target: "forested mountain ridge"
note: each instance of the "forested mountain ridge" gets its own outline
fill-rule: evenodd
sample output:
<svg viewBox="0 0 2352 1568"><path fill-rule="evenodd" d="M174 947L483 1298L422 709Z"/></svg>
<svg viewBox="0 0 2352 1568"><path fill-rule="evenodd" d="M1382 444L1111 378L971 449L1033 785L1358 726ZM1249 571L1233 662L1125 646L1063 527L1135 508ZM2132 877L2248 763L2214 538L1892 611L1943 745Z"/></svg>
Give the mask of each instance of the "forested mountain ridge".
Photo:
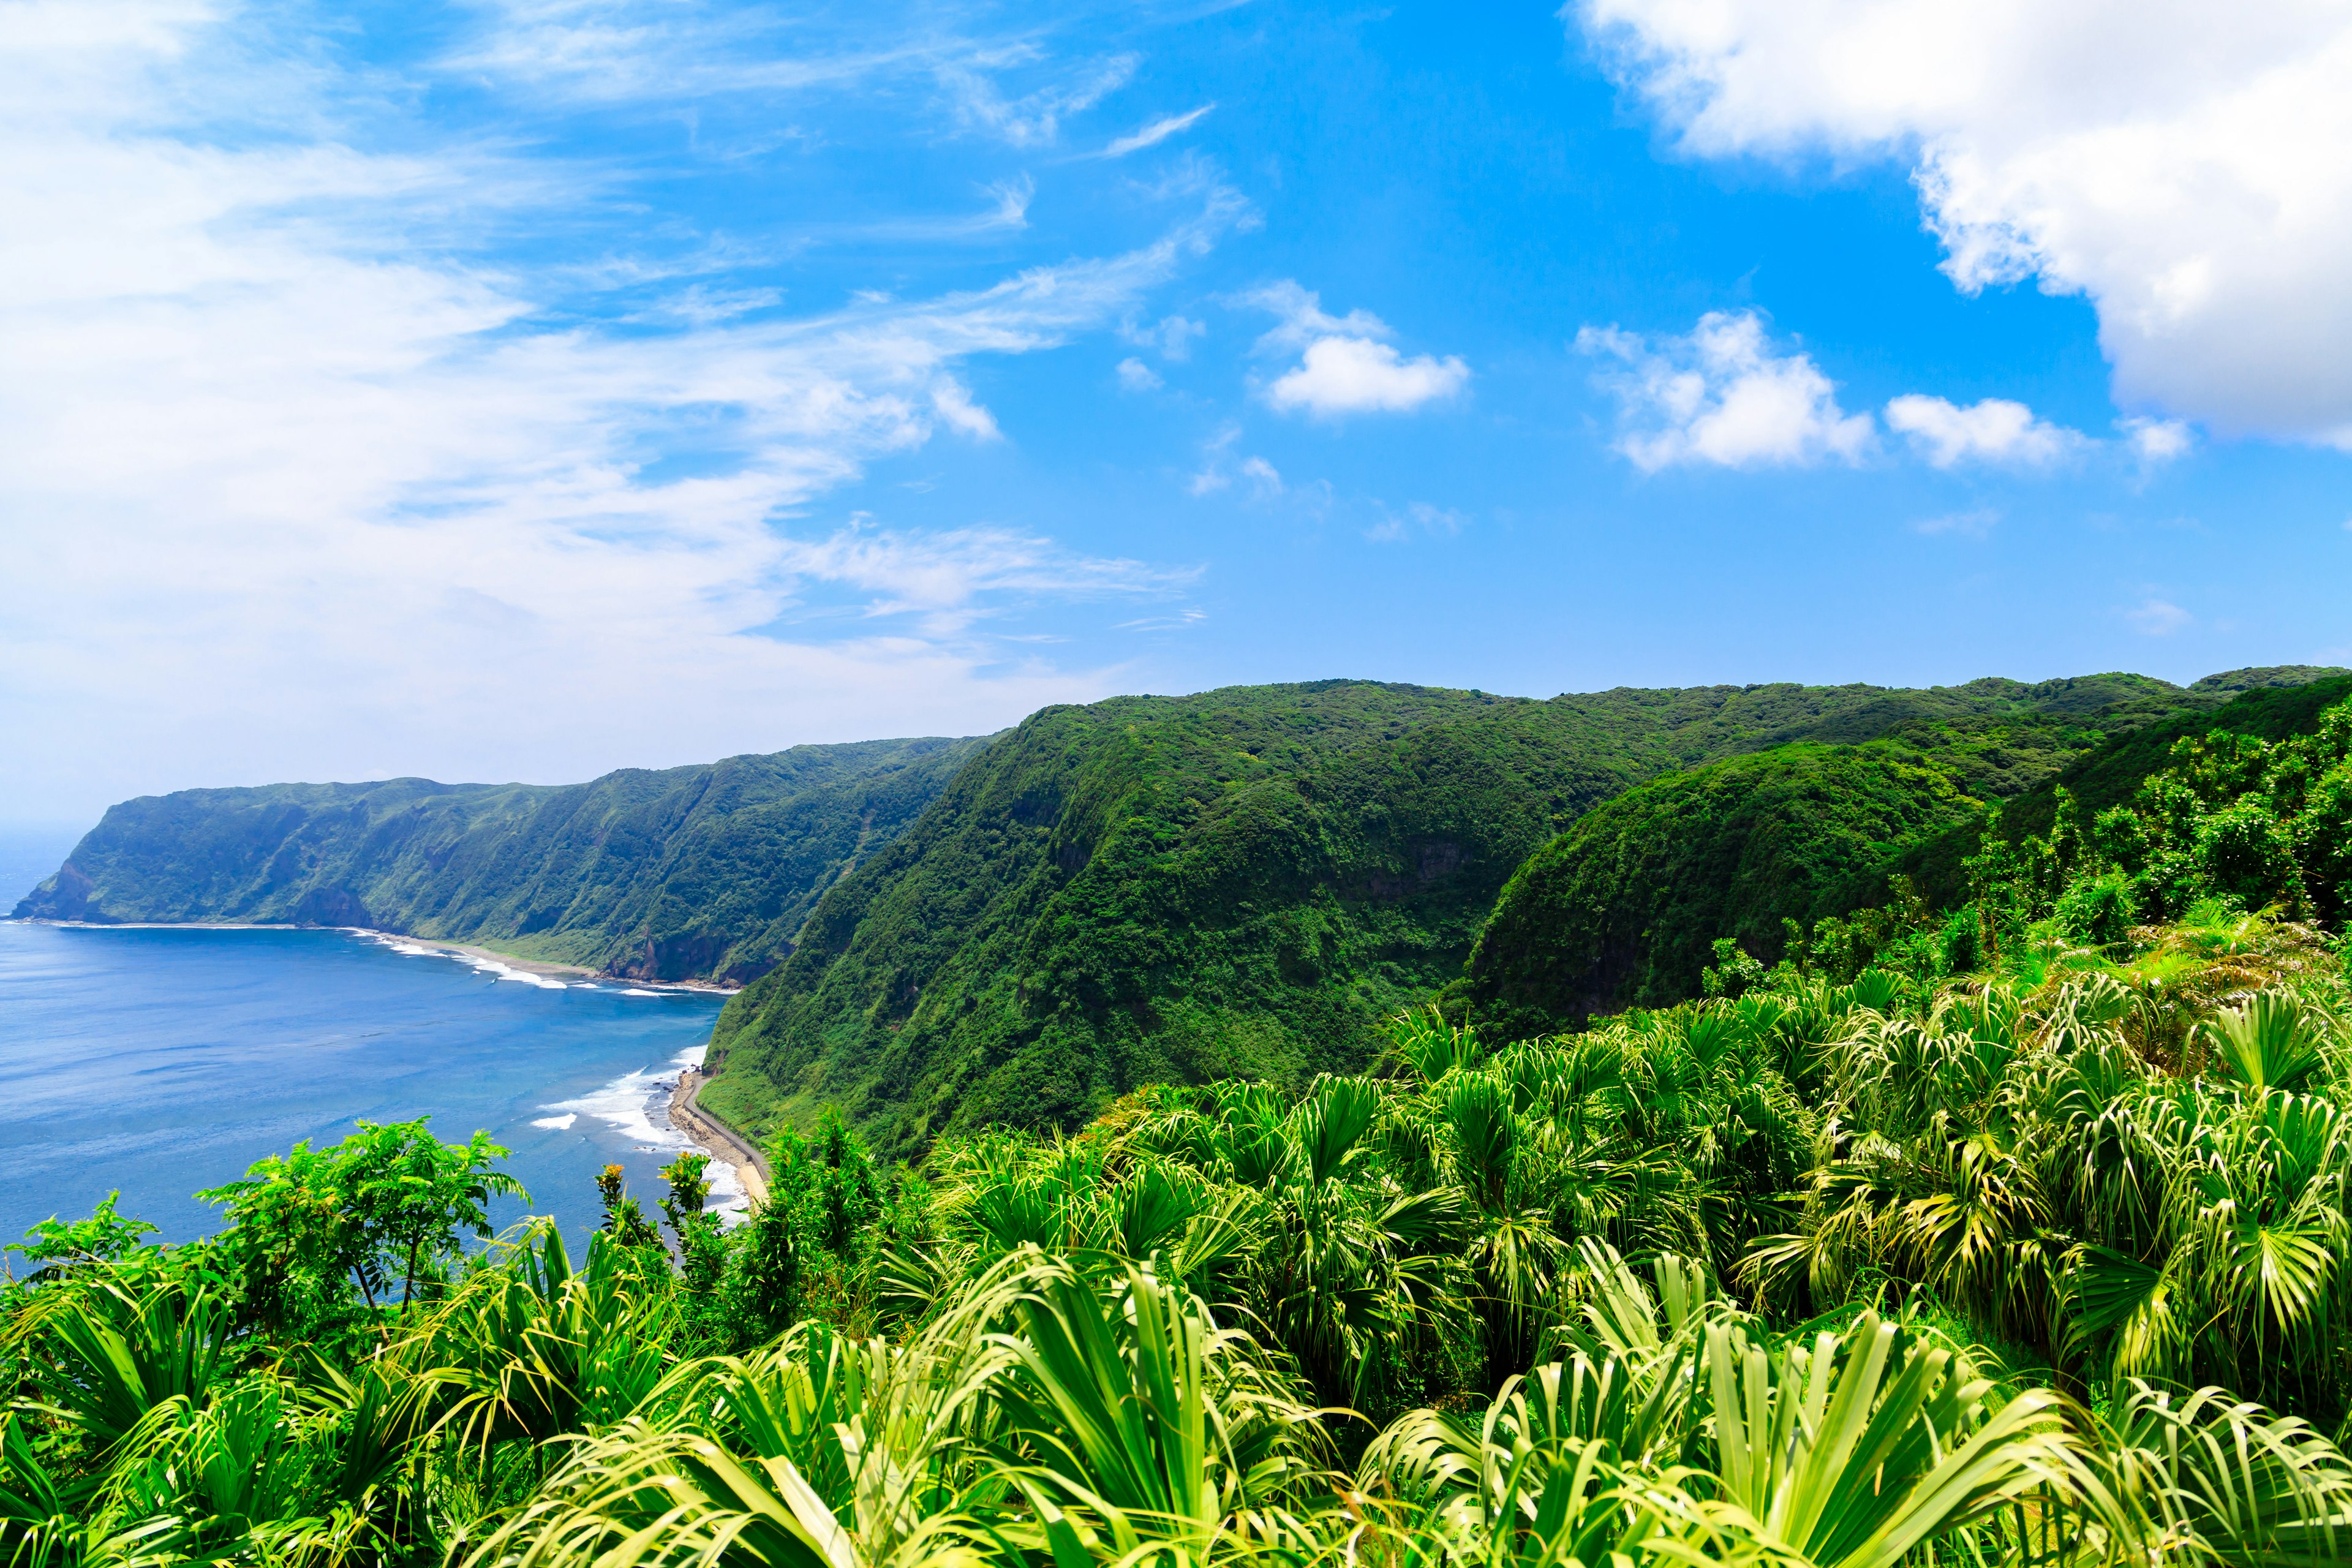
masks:
<svg viewBox="0 0 2352 1568"><path fill-rule="evenodd" d="M912 823L982 741L929 738L805 747L668 770L622 770L577 786L444 784L426 780L190 790L114 805L57 873L17 906L16 916L99 921L243 921L352 925L487 944L503 952L643 979L749 979L773 965L820 895L851 865Z"/></svg>
<svg viewBox="0 0 2352 1568"><path fill-rule="evenodd" d="M1602 799L1691 764L1797 742L1863 742L1897 731L1928 735L1959 777L1995 797L2033 787L2105 736L2224 699L2129 674L2029 684L1992 679L1933 690L1781 685L1604 692L1538 700L1348 680L1123 700L1036 713L968 766L915 827L821 900L793 957L730 1003L715 1030L708 1102L757 1135L838 1102L895 1152L974 1124L1073 1125L1133 1085L1244 1072L1282 1082L1361 1065L1383 1016L1456 977L1497 891L1526 858Z"/></svg>
<svg viewBox="0 0 2352 1568"><path fill-rule="evenodd" d="M1496 1037L1520 1038L1580 1026L1587 1017L1633 1005L1667 1005L1696 995L1720 938L1769 963L1824 931L1843 941L1843 916L1895 900L1908 906L1901 918L1914 922L1965 900L1988 835L2005 847L2051 834L2062 810L2083 822L2131 802L2148 779L2177 764L2182 745L2273 742L2309 732L2352 691L2352 675L2302 669L2235 674L2283 676L2299 685L2214 676L2205 690L2237 692L2221 707L2197 706L2113 732L2091 747L2068 753L2069 732L2046 721L1980 721L1916 724L1857 747L1786 746L1664 776L1609 801L1531 857L1505 888L1446 1005Z"/></svg>

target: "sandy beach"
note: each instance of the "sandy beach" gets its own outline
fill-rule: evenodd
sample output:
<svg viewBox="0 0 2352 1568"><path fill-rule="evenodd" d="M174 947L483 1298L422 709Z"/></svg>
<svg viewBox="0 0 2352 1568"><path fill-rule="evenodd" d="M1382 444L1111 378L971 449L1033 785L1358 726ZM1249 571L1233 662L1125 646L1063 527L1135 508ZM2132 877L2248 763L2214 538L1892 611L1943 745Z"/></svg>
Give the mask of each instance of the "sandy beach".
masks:
<svg viewBox="0 0 2352 1568"><path fill-rule="evenodd" d="M206 921L89 921L37 920L26 922L68 928L190 930L338 930L355 935L430 948L479 962L494 963L517 972L556 977L572 977L660 989L678 989L730 996L741 988L739 984L696 980L650 981L622 976L585 966L537 960L483 946L372 928L305 926L278 922Z"/></svg>

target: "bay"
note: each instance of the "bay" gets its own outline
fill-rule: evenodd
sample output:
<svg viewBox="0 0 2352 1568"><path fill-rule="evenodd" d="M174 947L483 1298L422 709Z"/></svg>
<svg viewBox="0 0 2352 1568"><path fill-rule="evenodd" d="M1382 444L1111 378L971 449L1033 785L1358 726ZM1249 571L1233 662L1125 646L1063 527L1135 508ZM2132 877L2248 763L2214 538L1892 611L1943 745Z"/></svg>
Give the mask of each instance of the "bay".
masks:
<svg viewBox="0 0 2352 1568"><path fill-rule="evenodd" d="M600 1216L595 1173L617 1162L650 1215L664 1187L655 1173L688 1142L669 1127L665 1108L681 1062L698 1060L722 997L611 982L556 984L404 942L336 931L204 928L81 928L0 921L0 1243L49 1216L79 1217L116 1188L121 1212L160 1226L163 1240L186 1240L219 1228L218 1212L192 1195L240 1176L260 1156L345 1137L361 1119L380 1122L429 1116L434 1132L454 1141L483 1129L512 1152L504 1167L530 1191L531 1204L499 1201L492 1220L503 1228L533 1213L555 1217L575 1248ZM730 1170L714 1163L715 1199L740 1205Z"/></svg>

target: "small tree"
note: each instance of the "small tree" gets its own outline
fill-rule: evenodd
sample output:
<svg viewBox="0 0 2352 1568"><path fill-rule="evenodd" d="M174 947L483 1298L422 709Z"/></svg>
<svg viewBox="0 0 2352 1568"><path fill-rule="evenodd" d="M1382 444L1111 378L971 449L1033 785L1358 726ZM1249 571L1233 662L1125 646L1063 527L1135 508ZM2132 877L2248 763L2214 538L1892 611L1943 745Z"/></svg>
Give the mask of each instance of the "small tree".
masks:
<svg viewBox="0 0 2352 1568"><path fill-rule="evenodd" d="M637 1200L625 1194L624 1167L617 1163L605 1165L596 1178L604 1214L603 1231L627 1247L656 1247L661 1245L658 1231L646 1217Z"/></svg>
<svg viewBox="0 0 2352 1568"><path fill-rule="evenodd" d="M677 1238L682 1277L691 1303L711 1313L721 1310L715 1292L726 1274L727 1252L719 1216L706 1211L709 1184L706 1176L710 1156L691 1152L679 1154L661 1173L669 1185L669 1194L661 1205Z"/></svg>
<svg viewBox="0 0 2352 1568"><path fill-rule="evenodd" d="M463 1232L483 1240L492 1234L486 1207L492 1194L530 1197L518 1181L493 1166L509 1152L478 1131L465 1143L445 1143L434 1137L422 1119L387 1125L361 1121L358 1131L331 1149L313 1150L306 1139L285 1156L268 1156L249 1168L247 1178L195 1194L227 1210L232 1227L223 1245L239 1269L250 1310L275 1328L287 1328L289 1312L307 1317L330 1311L347 1277L373 1313L386 1304L396 1280L404 1312L422 1274L461 1251Z"/></svg>

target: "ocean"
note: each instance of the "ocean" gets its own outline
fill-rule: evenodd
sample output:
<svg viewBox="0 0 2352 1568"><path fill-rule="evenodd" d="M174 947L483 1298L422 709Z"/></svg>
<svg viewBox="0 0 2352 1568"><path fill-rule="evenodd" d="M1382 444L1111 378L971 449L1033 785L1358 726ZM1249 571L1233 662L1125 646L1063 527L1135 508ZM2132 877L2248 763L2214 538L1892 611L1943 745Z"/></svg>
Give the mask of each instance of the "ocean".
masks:
<svg viewBox="0 0 2352 1568"><path fill-rule="evenodd" d="M262 1155L340 1140L362 1119L380 1122L429 1116L435 1132L455 1142L482 1129L511 1152L503 1166L530 1191L530 1204L499 1200L491 1217L502 1228L533 1213L555 1217L576 1250L601 1214L593 1178L604 1164L619 1162L649 1215L665 1187L655 1173L689 1142L667 1122L668 1091L681 1065L699 1060L721 997L610 982L559 984L395 940L335 931L193 928L77 928L0 921L0 1244L48 1216L80 1217L115 1188L121 1211L160 1226L162 1240L184 1240L219 1229L219 1213L192 1194L240 1177ZM741 1207L730 1169L714 1163L714 1205Z"/></svg>

